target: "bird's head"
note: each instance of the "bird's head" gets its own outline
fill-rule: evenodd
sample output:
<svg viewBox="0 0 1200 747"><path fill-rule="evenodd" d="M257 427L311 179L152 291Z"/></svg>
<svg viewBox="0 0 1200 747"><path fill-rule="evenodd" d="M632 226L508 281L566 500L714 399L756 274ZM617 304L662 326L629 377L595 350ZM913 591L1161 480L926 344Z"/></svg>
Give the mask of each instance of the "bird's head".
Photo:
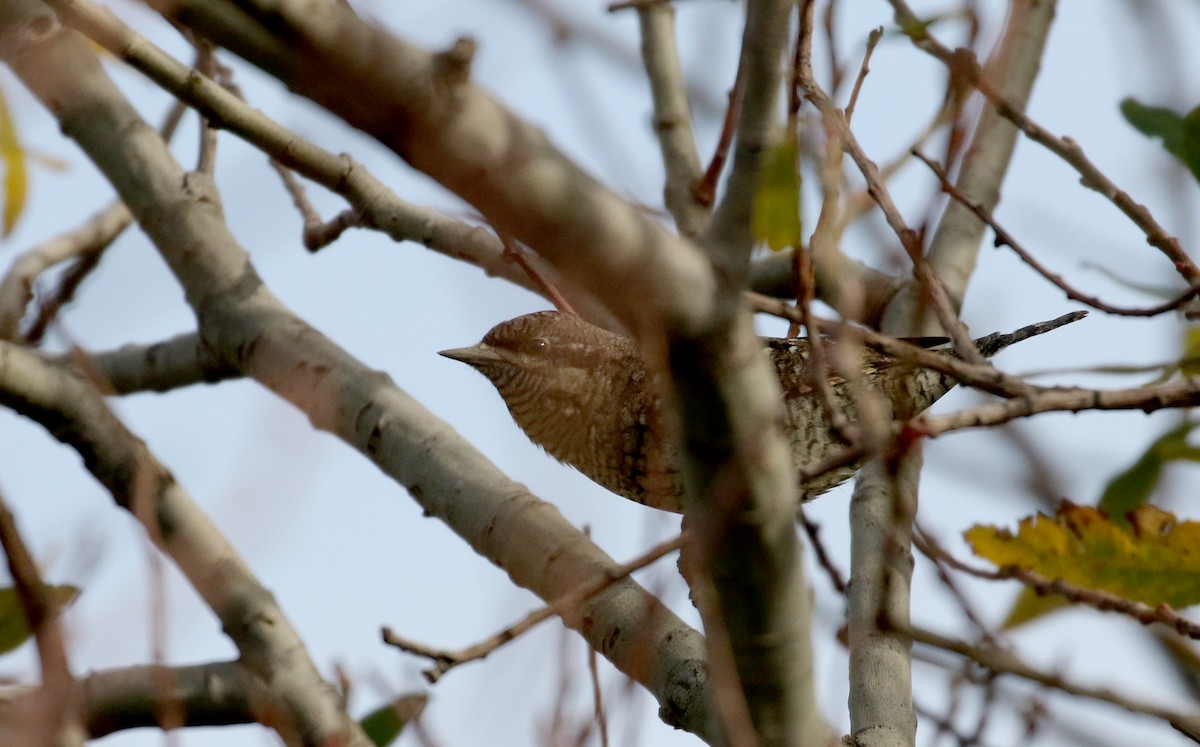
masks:
<svg viewBox="0 0 1200 747"><path fill-rule="evenodd" d="M510 367L534 369L540 367L597 369L628 347L628 340L596 327L572 315L554 311L543 311L520 316L496 325L474 346L440 351L442 356L468 364L490 378L498 371Z"/></svg>
<svg viewBox="0 0 1200 747"><path fill-rule="evenodd" d="M470 365L490 380L515 414L533 399L541 399L543 406L552 406L562 414L562 410L589 405L589 393L602 388L597 381L607 375L625 376L613 373L635 355L633 343L627 339L596 327L572 315L554 311L545 311L525 315L498 324L489 331L480 343L470 347L441 351L440 355Z"/></svg>

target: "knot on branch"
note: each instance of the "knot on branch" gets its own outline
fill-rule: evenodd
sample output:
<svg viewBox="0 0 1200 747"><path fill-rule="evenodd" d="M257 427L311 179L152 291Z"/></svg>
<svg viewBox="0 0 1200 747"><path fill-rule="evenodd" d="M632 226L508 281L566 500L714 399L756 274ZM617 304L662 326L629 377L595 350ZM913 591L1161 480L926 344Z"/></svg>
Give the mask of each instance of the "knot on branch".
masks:
<svg viewBox="0 0 1200 747"><path fill-rule="evenodd" d="M41 3L22 2L4 3L0 10L0 57L11 60L50 39L62 28L57 16Z"/></svg>
<svg viewBox="0 0 1200 747"><path fill-rule="evenodd" d="M469 79L470 69L477 47L477 42L469 37L461 37L448 49L434 54L434 79L446 88L451 89L463 84Z"/></svg>

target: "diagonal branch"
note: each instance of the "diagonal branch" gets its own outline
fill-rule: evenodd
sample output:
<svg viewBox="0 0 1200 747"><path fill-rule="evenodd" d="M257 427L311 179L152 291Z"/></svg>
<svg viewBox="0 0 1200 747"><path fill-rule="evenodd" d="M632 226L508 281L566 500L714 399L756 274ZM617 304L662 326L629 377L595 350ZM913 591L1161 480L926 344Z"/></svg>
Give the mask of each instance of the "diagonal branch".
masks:
<svg viewBox="0 0 1200 747"><path fill-rule="evenodd" d="M0 402L42 424L54 437L76 449L93 475L111 492L115 501L141 521L153 542L170 556L216 615L240 652L246 665L262 678L285 705L289 719L302 738L289 740L291 744L318 745L331 738L348 739L351 745L367 745L365 736L350 722L333 687L323 681L304 651L299 636L235 551L164 466L149 451L107 408L98 390L33 353L9 343L0 343Z"/></svg>
<svg viewBox="0 0 1200 747"><path fill-rule="evenodd" d="M202 174L184 174L165 146L114 87L83 40L73 33L50 30L35 25L35 36L9 62L35 94L52 109L63 128L101 168L178 278L198 319L201 339L219 360L268 387L306 413L315 426L332 432L365 454L420 502L428 515L440 518L517 582L548 601L616 564L552 508L506 477L455 432L394 385L388 377L363 365L285 308L262 283L224 221L212 185ZM565 620L616 666L649 689L659 700L663 717L671 723L706 737L711 729L705 697L704 640L632 580L624 580L598 595ZM304 712L322 713L315 704Z"/></svg>
<svg viewBox="0 0 1200 747"><path fill-rule="evenodd" d="M654 128L658 138L666 174L664 193L665 203L679 230L685 236L694 237L702 231L709 218L708 209L696 197L694 187L703 174L700 164L692 126L690 109L676 41L674 8L667 3L641 7L637 10L642 37L641 54L651 89L654 107Z"/></svg>

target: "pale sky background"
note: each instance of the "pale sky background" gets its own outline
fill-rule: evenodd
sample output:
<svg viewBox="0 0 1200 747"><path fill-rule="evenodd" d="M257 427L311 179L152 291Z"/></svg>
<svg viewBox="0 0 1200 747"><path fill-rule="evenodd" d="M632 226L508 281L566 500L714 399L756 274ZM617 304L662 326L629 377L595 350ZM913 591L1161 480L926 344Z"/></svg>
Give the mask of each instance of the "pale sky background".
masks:
<svg viewBox="0 0 1200 747"><path fill-rule="evenodd" d="M539 605L434 519L367 461L251 381L115 399L111 405L211 515L277 598L327 677L339 662L356 682L351 711L359 716L395 694L425 689L420 662L379 642L381 625L431 645L454 648L477 642ZM271 289L303 317L452 423L510 475L553 503L619 561L677 530L678 519L620 500L544 456L516 430L495 391L481 376L434 353L475 342L496 322L548 306L544 301L422 248L358 230L313 257L300 244L301 222L263 156L230 136L222 136L218 176L228 220ZM638 201L660 205L661 169L650 124L649 90L636 64L636 16L604 13L604 0L556 4L636 65L621 64L581 39L559 45L545 24L515 0L376 0L355 5L413 42L442 49L463 33L479 41L474 78L612 187ZM1052 132L1074 136L1107 174L1144 204L1189 247L1197 244L1195 213L1200 187L1154 143L1122 123L1116 104L1128 94L1185 112L1200 100L1200 5L1178 1L1062 0L1029 113ZM142 531L85 472L78 457L31 422L0 409L0 485L49 581L79 584L84 592L66 617L74 672L151 662L151 551ZM562 689L569 725L585 723L591 711L584 642L550 622L484 661L454 670L431 690L426 725L438 745L542 745ZM1021 141L998 215L1006 227L1052 268L1113 303L1154 304L1085 265L1097 265L1132 283L1179 285L1168 264L1107 201L1079 187L1076 174L1034 143ZM150 343L195 327L178 287L145 237L133 230L113 247L51 337L54 348L74 343L100 351L129 342ZM1036 506L1011 475L1026 469L1011 449L979 433L958 433L928 445L921 520L961 555L960 532L978 521L1012 526ZM1065 612L1013 636L1030 662L1182 709L1177 684L1131 622L1088 612ZM113 191L5 69L0 81L28 148L66 162L66 171L34 170L30 204L15 234L0 247L0 268L34 243L75 226L109 200ZM1043 415L1020 426L1053 464L1063 496L1088 504L1177 414ZM857 136L877 161L889 160L911 140L941 88L943 68L901 38L886 38L877 51L854 120ZM405 199L466 217L466 206L385 150L241 63L237 77L254 105L330 150L350 152ZM1168 320L1113 320L1094 312L1089 320L1008 352L998 362L1008 371L1167 360L1175 355L1180 325ZM962 313L977 336L1078 309L1004 250L984 249ZM679 30L688 75L722 103L740 39L742 6L722 0L680 3ZM235 656L217 621L168 563L165 640L169 663L194 663ZM695 745L699 740L658 723L653 700L601 661L613 745ZM828 717L845 730L846 656L832 641L843 608L822 574L809 565L819 609L816 678ZM1111 707L1073 702L1057 710L1101 744L1184 743L1168 727ZM841 49L856 68L868 31L892 18L884 0L841 2ZM952 633L958 618L923 561L918 561L915 622ZM811 512L840 567L848 568L845 487L818 499ZM171 745L273 745L265 729L249 726L176 731ZM923 166L913 162L892 186L892 195L914 224L934 185ZM158 123L168 98L140 76L112 61L107 67L147 118ZM184 60L192 55L157 17L133 3L117 2L117 13ZM640 578L697 625L670 559ZM1195 519L1196 469L1173 469L1163 503ZM948 691L944 671L917 663L917 703L941 711ZM1002 617L1017 587L966 585L989 621ZM894 253L895 237L878 228L851 233L844 249L872 260L880 243ZM33 648L0 659L0 677L28 681L37 673ZM123 747L165 743L161 731L141 730L108 737L102 744ZM719 121L709 112L696 121L702 156L709 157ZM194 164L195 123L189 118L174 148L185 165ZM986 36L997 34L1007 3L982 0ZM310 196L327 218L343 207L339 200L312 186ZM973 392L955 392L936 407L947 412L980 400ZM1018 740L1019 725L1002 720L989 745ZM1004 679L1000 691L1027 697L1031 688ZM952 47L962 38L954 25L935 30ZM1079 380L1116 387L1134 381L1090 376ZM944 3L913 2L920 13L942 8ZM917 738L926 745L934 730L924 724ZM1170 14L1169 24L1155 23L1155 8Z"/></svg>

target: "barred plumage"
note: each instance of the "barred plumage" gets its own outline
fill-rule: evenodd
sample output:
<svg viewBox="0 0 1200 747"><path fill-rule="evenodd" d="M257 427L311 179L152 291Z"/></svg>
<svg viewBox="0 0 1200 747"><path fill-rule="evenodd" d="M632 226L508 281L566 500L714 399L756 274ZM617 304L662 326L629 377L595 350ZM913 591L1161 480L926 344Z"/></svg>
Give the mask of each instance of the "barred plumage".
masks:
<svg viewBox="0 0 1200 747"><path fill-rule="evenodd" d="M682 512L682 484L677 468L676 448L664 434L663 410L652 375L645 368L632 341L593 326L571 315L550 311L524 315L497 325L473 347L443 351L442 355L469 364L493 382L517 423L529 438L559 460L573 466L599 484L624 497L663 510ZM811 385L808 339L767 339L765 347L778 374L785 403L783 425L798 475L816 466L844 446L831 429L827 412ZM836 403L852 421L855 415L854 390L861 385L885 411L881 415L896 424L921 413L954 385L953 379L929 369L914 366L866 348L859 349L861 377L853 383L827 370ZM807 501L848 479L862 465L851 464L804 481L798 486ZM975 341L980 351L989 356L1012 343L1055 327L1034 325L1008 335L992 335ZM1048 324L1066 324L1067 317Z"/></svg>

